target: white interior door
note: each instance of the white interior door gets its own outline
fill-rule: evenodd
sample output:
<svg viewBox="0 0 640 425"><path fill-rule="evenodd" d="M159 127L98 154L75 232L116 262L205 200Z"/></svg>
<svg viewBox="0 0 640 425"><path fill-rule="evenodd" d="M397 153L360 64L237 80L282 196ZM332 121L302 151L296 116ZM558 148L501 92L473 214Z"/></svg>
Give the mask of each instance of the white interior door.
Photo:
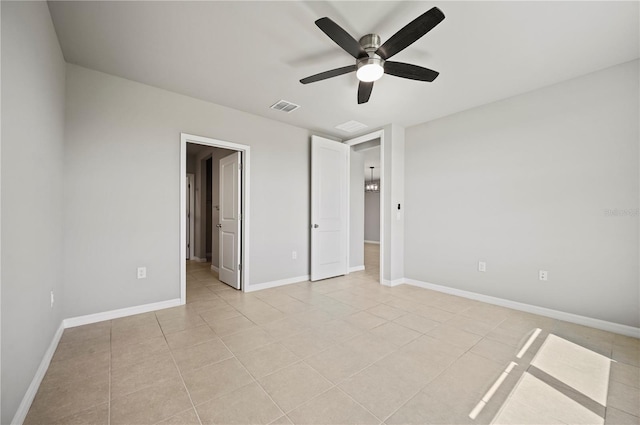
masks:
<svg viewBox="0 0 640 425"><path fill-rule="evenodd" d="M240 190L241 156L240 151L219 160L219 201L220 205L218 231L219 229L219 280L231 286L236 289L240 289L240 239L241 217Z"/></svg>
<svg viewBox="0 0 640 425"><path fill-rule="evenodd" d="M349 146L316 136L312 136L311 190L311 281L347 274L348 221L348 184Z"/></svg>

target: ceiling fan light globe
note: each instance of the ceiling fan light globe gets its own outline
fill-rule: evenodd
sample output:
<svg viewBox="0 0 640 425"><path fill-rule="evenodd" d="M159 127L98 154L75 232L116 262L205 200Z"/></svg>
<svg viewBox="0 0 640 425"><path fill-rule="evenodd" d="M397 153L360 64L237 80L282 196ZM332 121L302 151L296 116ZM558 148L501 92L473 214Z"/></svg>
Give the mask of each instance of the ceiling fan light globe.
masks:
<svg viewBox="0 0 640 425"><path fill-rule="evenodd" d="M384 73L384 68L380 64L376 63L370 63L360 66L356 74L356 75L359 80L363 82L372 82L376 81L381 78Z"/></svg>

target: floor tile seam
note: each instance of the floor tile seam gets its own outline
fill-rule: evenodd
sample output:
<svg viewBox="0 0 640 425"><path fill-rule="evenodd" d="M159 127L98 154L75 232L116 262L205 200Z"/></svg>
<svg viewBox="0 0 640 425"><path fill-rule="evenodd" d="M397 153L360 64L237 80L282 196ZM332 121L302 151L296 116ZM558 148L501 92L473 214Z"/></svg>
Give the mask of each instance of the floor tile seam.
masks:
<svg viewBox="0 0 640 425"><path fill-rule="evenodd" d="M305 401L286 411L283 410L278 404L278 406L284 413L289 418L289 414L295 410L310 403L311 402L316 399L335 388L337 388L337 386L332 383L333 382L326 380L332 385L326 389L322 391L316 395ZM327 378L322 377L325 379Z"/></svg>
<svg viewBox="0 0 640 425"><path fill-rule="evenodd" d="M214 365L225 361L230 359L234 357L233 353L230 354L232 355L223 359L217 360L202 366L184 371L180 370L179 366L177 366L177 362L176 361L176 365L181 373L192 373L200 370L206 367ZM172 352L172 356L173 358L173 354Z"/></svg>
<svg viewBox="0 0 640 425"><path fill-rule="evenodd" d="M344 395L350 399L355 403L362 408L367 412L380 423L384 422L384 420L379 417L371 411L365 406L357 400L352 397L338 386L338 384L334 387Z"/></svg>
<svg viewBox="0 0 640 425"><path fill-rule="evenodd" d="M237 361L249 376L250 376L254 383L258 385L259 387L266 395L271 401L280 411L282 415L286 415L286 414L275 401L271 396L265 389L259 381L237 357L223 341L223 343L229 352L233 353L233 358ZM243 388L246 386L251 384L249 383L239 388ZM210 401L218 397L214 397L213 399L209 400ZM282 416L277 416L279 417L275 419L277 419ZM227 393L228 394L231 392ZM197 414L197 409L196 412Z"/></svg>
<svg viewBox="0 0 640 425"><path fill-rule="evenodd" d="M381 359L378 359L373 362L368 364L362 368L339 380L339 381L335 382L329 378L324 375L321 371L316 368L311 364L305 361L304 363L308 366L310 367L324 378L335 386L338 386L343 383L347 380L353 377L368 368Z"/></svg>
<svg viewBox="0 0 640 425"><path fill-rule="evenodd" d="M455 359L454 361L430 379L423 385L419 387L419 389L412 395L403 403L395 410L385 418L381 421L384 423L397 412L421 392L432 382L442 375L446 371L455 363ZM461 357L460 355L456 360Z"/></svg>
<svg viewBox="0 0 640 425"><path fill-rule="evenodd" d="M195 412L198 419L200 425L203 425L199 415L196 409L195 410L195 405L191 396L191 394L187 386L181 371L178 366L172 351L166 339L166 335L163 334L164 338L167 345L169 349L169 353L173 361L174 367L176 368L179 377L184 389L186 392L192 407ZM160 421L167 419L169 418L164 418ZM157 316L156 319L157 321Z"/></svg>
<svg viewBox="0 0 640 425"><path fill-rule="evenodd" d="M572 387L532 364L529 364L526 370L530 375L541 381L555 390L594 413L604 418L601 414L593 409L599 407L604 411L606 408L606 401L604 406L587 395ZM572 395L578 394L589 400L590 406L585 406L585 404ZM609 392L609 386L607 386L607 397ZM543 375L546 379L541 379ZM611 380L609 374L609 383Z"/></svg>

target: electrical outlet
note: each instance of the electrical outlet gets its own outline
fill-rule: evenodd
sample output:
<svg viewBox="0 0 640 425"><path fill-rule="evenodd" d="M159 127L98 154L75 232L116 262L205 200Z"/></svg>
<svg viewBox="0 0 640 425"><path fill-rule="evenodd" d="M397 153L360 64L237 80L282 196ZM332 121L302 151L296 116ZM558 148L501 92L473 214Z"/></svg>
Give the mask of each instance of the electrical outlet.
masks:
<svg viewBox="0 0 640 425"><path fill-rule="evenodd" d="M298 259L297 258L297 251L292 251L292 256L290 257L294 260Z"/></svg>
<svg viewBox="0 0 640 425"><path fill-rule="evenodd" d="M51 291L50 294L50 305L52 309L54 305L54 291Z"/></svg>
<svg viewBox="0 0 640 425"><path fill-rule="evenodd" d="M137 270L137 279L142 279L146 278L146 267L138 267Z"/></svg>
<svg viewBox="0 0 640 425"><path fill-rule="evenodd" d="M544 270L539 270L539 280L542 281L548 281L548 271Z"/></svg>
<svg viewBox="0 0 640 425"><path fill-rule="evenodd" d="M478 271L481 272L486 272L486 262L481 261L479 262L478 263Z"/></svg>

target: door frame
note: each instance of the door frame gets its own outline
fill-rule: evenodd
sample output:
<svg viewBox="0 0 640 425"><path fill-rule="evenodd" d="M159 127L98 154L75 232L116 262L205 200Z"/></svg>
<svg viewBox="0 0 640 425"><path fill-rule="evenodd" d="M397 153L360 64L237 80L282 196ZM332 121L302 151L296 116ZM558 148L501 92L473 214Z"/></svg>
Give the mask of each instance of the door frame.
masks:
<svg viewBox="0 0 640 425"><path fill-rule="evenodd" d="M191 173L186 173L187 179L189 186L189 219L188 217L189 225L189 259L194 259L194 248L195 220L194 213L195 207L194 190L195 178L195 174ZM186 206L186 199L185 201L185 208Z"/></svg>
<svg viewBox="0 0 640 425"><path fill-rule="evenodd" d="M380 263L379 278L379 283L383 285L384 277L383 271L384 265L384 234L385 225L384 192L386 186L384 176L385 175L384 160L385 143L384 138L384 130L379 130L351 139L342 142L350 147L379 138L380 140L380 252L379 265ZM347 215L347 231L350 235L350 214ZM349 264L350 249L347 249L347 266ZM350 199L350 184L347 185L348 199ZM350 161L348 167L348 174L350 177ZM349 267L347 267L347 274L348 272Z"/></svg>
<svg viewBox="0 0 640 425"><path fill-rule="evenodd" d="M249 282L249 252L250 220L250 146L186 133L180 133L180 251L179 255L180 267L180 280L181 304L186 304L186 192L185 187L186 181L187 143L191 143L242 152L242 167L240 187L241 191L241 211L242 217L240 242L241 246L240 270L241 275L240 280L241 291L245 292Z"/></svg>

